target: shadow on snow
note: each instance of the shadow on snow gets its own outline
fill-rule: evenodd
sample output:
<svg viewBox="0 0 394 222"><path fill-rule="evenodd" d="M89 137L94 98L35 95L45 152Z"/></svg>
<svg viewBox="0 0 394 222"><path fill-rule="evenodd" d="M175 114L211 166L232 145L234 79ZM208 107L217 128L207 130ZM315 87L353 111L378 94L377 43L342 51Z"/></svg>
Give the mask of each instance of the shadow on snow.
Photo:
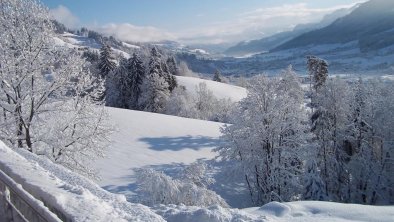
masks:
<svg viewBox="0 0 394 222"><path fill-rule="evenodd" d="M220 140L217 138L208 137L200 136L195 137L191 136L183 136L181 137L155 137L153 138L147 137L139 139L139 141L149 144L149 148L156 151L166 151L164 150L179 151L184 149L188 149L199 150L205 148L209 148L216 147L220 145Z"/></svg>

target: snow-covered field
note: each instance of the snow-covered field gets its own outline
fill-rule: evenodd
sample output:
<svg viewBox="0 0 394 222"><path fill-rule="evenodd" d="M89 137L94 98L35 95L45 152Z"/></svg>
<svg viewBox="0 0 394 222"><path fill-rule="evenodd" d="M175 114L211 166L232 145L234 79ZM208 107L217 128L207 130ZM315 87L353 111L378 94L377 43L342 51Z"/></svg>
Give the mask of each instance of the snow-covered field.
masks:
<svg viewBox="0 0 394 222"><path fill-rule="evenodd" d="M102 45L98 43L93 39L87 37L79 36L74 34L68 33L66 33L58 37L53 37L54 44L60 46L65 46L69 48L74 48L78 49L89 48L94 51L99 52L99 50L102 46ZM124 51L118 49L112 48L112 49L116 55L120 55L126 58L130 58L130 54ZM140 46L135 46L130 44L124 43L122 43L122 45L128 48L138 49L139 47Z"/></svg>
<svg viewBox="0 0 394 222"><path fill-rule="evenodd" d="M153 167L157 170L189 164L199 159L212 159L216 155L211 151L219 144L220 128L223 124L211 122L145 112L108 108L111 121L116 127L116 131L112 137L112 143L108 150L106 158L100 160L95 163L97 170L99 170L102 180L98 183L106 189L113 192L126 194L130 199L136 189L135 185L134 170L139 168L148 167Z"/></svg>
<svg viewBox="0 0 394 222"><path fill-rule="evenodd" d="M370 221L389 222L394 220L394 206L369 206L310 201L283 203L272 202L261 207L242 209L228 209L217 206L202 208L170 205L166 206L162 205L151 208L141 205L127 202L123 196L111 194L103 190L92 182L60 166L53 164L48 160L23 150L12 150L0 142L0 168L20 184L26 190L37 198L42 200L61 211L73 221L145 221L194 222L245 222L256 221L265 222L303 221L307 222L324 221L331 222Z"/></svg>
<svg viewBox="0 0 394 222"><path fill-rule="evenodd" d="M245 88L240 87L223 83L202 79L192 77L176 76L177 77L178 85L180 85L185 86L188 91L192 93L195 93L196 89L200 83L206 83L208 89L213 92L213 93L217 98L221 99L225 99L230 98L233 102L237 102L246 97L247 91Z"/></svg>

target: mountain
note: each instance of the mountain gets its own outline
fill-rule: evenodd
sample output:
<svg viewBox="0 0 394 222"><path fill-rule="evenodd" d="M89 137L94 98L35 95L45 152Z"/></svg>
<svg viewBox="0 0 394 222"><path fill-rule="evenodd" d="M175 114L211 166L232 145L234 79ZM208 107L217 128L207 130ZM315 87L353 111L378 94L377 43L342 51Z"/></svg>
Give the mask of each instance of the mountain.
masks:
<svg viewBox="0 0 394 222"><path fill-rule="evenodd" d="M361 5L349 14L337 20L330 25L320 29L311 31L303 34L279 46L275 47L272 51L276 51L304 47L310 45L337 44L342 44L354 41L357 41L360 49L363 52L374 50L381 49L394 44L394 39L393 35L394 31L394 1L390 0L371 0Z"/></svg>
<svg viewBox="0 0 394 222"><path fill-rule="evenodd" d="M237 56L260 53L269 51L282 44L294 38L310 31L325 27L329 25L336 20L348 14L355 9L358 5L351 8L345 8L337 10L323 17L323 18L320 22L316 23L301 24L296 26L292 31L281 32L268 37L256 40L246 41L241 42L234 46L227 49L224 54L228 55Z"/></svg>

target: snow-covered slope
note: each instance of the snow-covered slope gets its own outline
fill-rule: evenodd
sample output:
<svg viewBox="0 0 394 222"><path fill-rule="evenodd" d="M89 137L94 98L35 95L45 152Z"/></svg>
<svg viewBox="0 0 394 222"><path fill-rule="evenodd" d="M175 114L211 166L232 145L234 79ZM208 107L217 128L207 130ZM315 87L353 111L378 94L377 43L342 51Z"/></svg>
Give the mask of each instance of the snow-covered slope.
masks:
<svg viewBox="0 0 394 222"><path fill-rule="evenodd" d="M312 222L316 221L337 222L363 221L378 222L392 222L394 219L394 206L369 206L353 204L345 204L328 202L310 201L301 201L299 202L282 203L272 202L267 204L260 208L254 208L244 209L245 212L256 215L265 216L267 220L265 221L280 222L285 222L289 221L296 222Z"/></svg>
<svg viewBox="0 0 394 222"><path fill-rule="evenodd" d="M98 185L83 177L78 175L63 167L54 163L43 157L37 156L23 149L16 149L12 150L6 146L0 140L0 169L13 179L17 183L37 199L43 201L48 206L62 213L67 221L128 221L164 221L160 216L154 213L148 208L139 204L134 204L127 202L124 196L112 194L102 189ZM37 204L43 204L37 201Z"/></svg>
<svg viewBox="0 0 394 222"><path fill-rule="evenodd" d="M323 202L313 202L269 203L259 208L235 209L227 209L216 206L203 208L199 207L173 206L157 206L151 209L141 205L128 203L122 195L108 193L92 182L60 166L53 164L48 160L20 149L12 150L0 143L0 168L10 175L27 190L42 199L49 200L51 204L62 209L76 221L163 221L162 218L171 222L189 221L220 222L235 221L239 222L256 221L278 222L287 221L345 221L391 221L394 216L394 206L369 206ZM190 163L198 159L204 158L211 159L216 155L210 151L219 144L220 128L222 124L210 122L136 111L108 108L111 120L117 126L117 130L112 137L113 143L109 149L106 158L96 162L97 169L101 170L101 175L103 179L99 184L108 190L118 193L125 193L131 201L137 201L132 194L135 190L135 182L133 170L142 167L150 167L160 170L167 171L172 168Z"/></svg>
<svg viewBox="0 0 394 222"><path fill-rule="evenodd" d="M215 96L220 99L225 99L230 98L233 102L237 102L246 97L248 91L244 88L236 86L209 80L202 79L191 77L175 76L177 77L178 85L182 85L186 87L186 91L187 90L191 93L195 93L197 88L200 83L206 83L208 89L212 91Z"/></svg>
<svg viewBox="0 0 394 222"><path fill-rule="evenodd" d="M178 206L158 206L153 209L168 222L182 222L186 221L191 222L250 222L312 222L349 222L353 221L374 222L392 222L394 217L394 206L369 206L350 204L344 204L327 202L309 201L302 201L298 202L283 203L273 202L267 204L259 208L251 208L239 210L237 209L226 209L216 206L205 208Z"/></svg>
<svg viewBox="0 0 394 222"><path fill-rule="evenodd" d="M92 182L58 165L54 164L48 160L21 149L12 150L0 142L0 169L10 176L26 190L38 199L44 200L47 204L61 212L71 221L160 221L179 222L249 222L253 221L270 222L300 221L305 222L325 221L333 222L368 221L390 222L394 217L394 206L369 206L350 204L343 204L326 202L306 201L283 203L273 202L260 207L241 209L228 209L217 206L203 208L171 205L167 206L162 205L151 208L138 204L127 203L123 196L108 193ZM147 155L145 166L153 159L157 159ZM134 157L130 156L129 164L122 162L129 166L133 165ZM112 109L111 115L123 114ZM153 117L152 121L164 118L158 114L157 118ZM170 161L167 157L163 156L163 161ZM192 159L192 157L185 155L184 159ZM117 170L113 170L114 176L118 174ZM110 164L119 163L116 159ZM141 118L143 114L134 116ZM171 131L179 133L179 129ZM199 126L210 126L205 124ZM159 152L155 155L161 156ZM180 120L178 122L185 123Z"/></svg>
<svg viewBox="0 0 394 222"><path fill-rule="evenodd" d="M177 117L145 112L108 108L111 120L118 130L112 136L112 143L107 153L107 157L96 162L96 167L100 172L102 179L99 184L106 189L113 192L125 194L129 199L134 200L131 197L135 188L134 169L145 167L153 167L160 170L161 169L189 164L199 159L207 158L211 160L216 154L210 151L219 144L220 128L222 124L211 122Z"/></svg>
<svg viewBox="0 0 394 222"><path fill-rule="evenodd" d="M61 34L63 35L53 37L53 40L55 45L64 46L71 48L79 49L80 50L88 48L91 50L97 51L97 53L102 46L102 45L93 39L87 37L79 36L74 34L68 33ZM129 53L122 50L118 49L111 47L115 54L120 55L121 55L126 58L130 58L130 54ZM122 42L122 45L130 49L137 49L140 47L138 46L137 46Z"/></svg>

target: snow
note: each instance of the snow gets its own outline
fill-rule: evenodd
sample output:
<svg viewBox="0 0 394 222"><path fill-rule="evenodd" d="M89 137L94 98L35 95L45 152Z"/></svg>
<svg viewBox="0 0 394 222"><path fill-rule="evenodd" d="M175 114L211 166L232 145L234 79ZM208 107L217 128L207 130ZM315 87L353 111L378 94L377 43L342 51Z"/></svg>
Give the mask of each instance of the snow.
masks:
<svg viewBox="0 0 394 222"><path fill-rule="evenodd" d="M139 49L140 47L141 46L133 45L128 43L122 42L122 45L129 48L135 49Z"/></svg>
<svg viewBox="0 0 394 222"><path fill-rule="evenodd" d="M103 46L99 43L98 43L93 39L86 37L75 35L70 33L66 33L58 37L55 36L51 38L53 39L55 45L60 46L71 48L80 49L89 48L94 51L99 52L99 49ZM115 54L120 55L126 58L127 59L131 57L130 54L121 50L111 47L111 48ZM130 48L139 48L139 46L136 46L122 42L123 45Z"/></svg>
<svg viewBox="0 0 394 222"><path fill-rule="evenodd" d="M236 86L209 80L201 79L192 77L176 76L179 85L185 86L187 91L191 92L190 93L194 94L196 93L196 89L200 83L206 83L208 89L213 92L213 93L217 98L221 99L225 99L229 98L230 99L234 102L238 102L239 101L246 97L248 91L244 88Z"/></svg>
<svg viewBox="0 0 394 222"><path fill-rule="evenodd" d="M285 221L301 222L316 221L339 222L354 221L373 221L386 222L393 221L394 215L394 206L369 206L353 204L346 204L326 202L310 201L302 201L298 202L283 203L273 202L269 203L259 208L251 208L242 210L250 214L265 216L267 219L266 221L278 222Z"/></svg>
<svg viewBox="0 0 394 222"><path fill-rule="evenodd" d="M72 44L68 43L57 37L53 37L54 44L57 46L65 47L70 48L75 48L76 46Z"/></svg>
<svg viewBox="0 0 394 222"><path fill-rule="evenodd" d="M122 56L127 59L129 59L131 57L130 54L121 50L117 49L111 47L111 48L115 54L121 55Z"/></svg>
<svg viewBox="0 0 394 222"><path fill-rule="evenodd" d="M247 222L251 221L258 222L262 222L266 221L263 215L252 214L236 209L229 209L223 208L219 206L213 206L206 208L191 207L170 205L168 206L161 205L154 208L155 212L164 217L166 221L171 222L226 222Z"/></svg>
<svg viewBox="0 0 394 222"><path fill-rule="evenodd" d="M209 54L206 50L200 49L194 49L190 50L190 52L195 53L197 53L205 55L209 55Z"/></svg>
<svg viewBox="0 0 394 222"><path fill-rule="evenodd" d="M86 47L95 49L99 49L101 48L101 44L96 42L95 40L87 37L80 36L73 34L69 33L65 33L62 35L62 39L64 39L64 41L75 46L80 47Z"/></svg>
<svg viewBox="0 0 394 222"><path fill-rule="evenodd" d="M211 151L219 144L220 128L223 124L205 121L184 118L152 113L112 108L107 108L111 120L116 127L116 131L112 136L112 143L107 153L107 157L96 162L95 165L102 178L99 185L112 192L125 194L129 200L134 201L133 197L136 189L134 170L139 168L150 167L160 170L192 163L199 159L212 159L217 155Z"/></svg>
<svg viewBox="0 0 394 222"><path fill-rule="evenodd" d="M139 204L134 204L127 202L124 196L112 194L100 188L97 184L70 171L61 166L54 164L44 157L37 156L23 149L17 149L13 150L9 148L0 141L0 169L12 178L37 199L42 200L48 205L63 213L70 221L164 221L160 216L154 213L148 208Z"/></svg>
<svg viewBox="0 0 394 222"><path fill-rule="evenodd" d="M182 221L197 222L201 221L208 222L222 222L226 221L237 222L257 221L272 222L285 222L289 221L296 222L314 222L318 221L337 222L347 222L354 221L375 222L373 221L386 222L393 221L394 215L394 206L368 206L352 204L345 204L328 202L308 201L300 201L287 203L271 202L261 207L257 207L244 209L228 209L217 206L213 206L205 208L191 207L170 205L166 206L162 205L154 207L153 210L167 221L172 222L184 222Z"/></svg>
<svg viewBox="0 0 394 222"><path fill-rule="evenodd" d="M236 56L233 58L239 59L250 58L256 55L267 53L269 52L266 51L263 51L259 52L251 53L240 56Z"/></svg>
<svg viewBox="0 0 394 222"><path fill-rule="evenodd" d="M285 203L272 202L261 207L238 209L223 208L219 206L214 206L202 208L170 205L166 206L162 205L151 208L138 204L128 203L123 195L109 193L93 182L78 175L39 156L34 155L22 149L11 150L0 142L0 169L4 171L36 197L46 201L62 211L74 221L165 221L175 222L186 221L195 222L199 221L214 222L234 221L238 222L259 221L275 222L290 221L331 221L335 222L340 221L391 221L394 216L394 206L366 206L360 205L305 201ZM111 108L107 108L112 121L117 127L117 131L112 137L113 144L109 149L106 158L96 162L97 169L101 171L102 180L98 183L108 190L118 193L124 193L129 200L136 202L134 194L135 186L134 169L144 167L166 170L176 166L182 166L193 162L198 159L211 159L216 155L210 151L219 144L220 128L223 124L211 122L143 112Z"/></svg>

